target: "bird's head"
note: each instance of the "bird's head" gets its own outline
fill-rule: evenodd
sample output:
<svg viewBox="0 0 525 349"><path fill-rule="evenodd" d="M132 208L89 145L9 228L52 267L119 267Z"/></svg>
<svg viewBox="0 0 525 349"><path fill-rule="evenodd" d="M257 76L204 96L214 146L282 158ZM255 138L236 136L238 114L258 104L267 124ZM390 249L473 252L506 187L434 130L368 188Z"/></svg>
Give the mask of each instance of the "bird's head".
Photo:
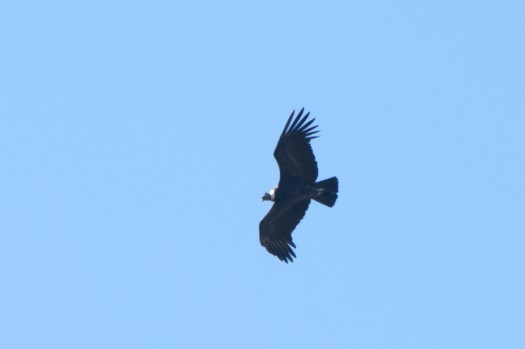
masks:
<svg viewBox="0 0 525 349"><path fill-rule="evenodd" d="M270 201L274 201L275 197L275 189L271 189L269 192L264 194L261 199L261 203L263 201L269 200Z"/></svg>

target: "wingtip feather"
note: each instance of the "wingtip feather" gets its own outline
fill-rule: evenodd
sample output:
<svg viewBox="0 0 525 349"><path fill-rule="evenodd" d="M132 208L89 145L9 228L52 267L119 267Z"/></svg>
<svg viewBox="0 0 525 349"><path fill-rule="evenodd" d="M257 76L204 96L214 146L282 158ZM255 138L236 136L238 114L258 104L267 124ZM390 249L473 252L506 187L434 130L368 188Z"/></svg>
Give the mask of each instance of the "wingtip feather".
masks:
<svg viewBox="0 0 525 349"><path fill-rule="evenodd" d="M313 118L309 120L307 119L310 115L310 111L303 115L304 111L304 106L294 118L295 110L293 111L289 118L281 135L281 137L286 136L303 136L307 140L313 139L315 137L308 137L316 132L311 132L319 126L317 125L310 126L317 119Z"/></svg>
<svg viewBox="0 0 525 349"><path fill-rule="evenodd" d="M295 113L295 110L293 110L289 118L286 123L284 128L283 129L281 136L282 136L287 133L287 130L292 120Z"/></svg>

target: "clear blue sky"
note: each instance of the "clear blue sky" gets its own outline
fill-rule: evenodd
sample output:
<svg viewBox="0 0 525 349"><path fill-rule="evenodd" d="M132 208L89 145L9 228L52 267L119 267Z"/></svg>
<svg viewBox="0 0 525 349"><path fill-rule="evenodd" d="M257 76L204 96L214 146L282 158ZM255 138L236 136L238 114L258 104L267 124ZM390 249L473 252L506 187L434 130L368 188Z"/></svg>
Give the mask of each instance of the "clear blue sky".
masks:
<svg viewBox="0 0 525 349"><path fill-rule="evenodd" d="M0 348L33 348L228 348L525 348L525 3L521 1L371 1L367 2L245 1L2 1L0 13ZM333 210L314 203L294 234L298 258L294 264L282 264L259 245L258 224L271 206L259 197L278 182L278 168L271 154L290 111L304 106L316 117L322 133L313 143L322 178L338 175L341 195Z"/></svg>

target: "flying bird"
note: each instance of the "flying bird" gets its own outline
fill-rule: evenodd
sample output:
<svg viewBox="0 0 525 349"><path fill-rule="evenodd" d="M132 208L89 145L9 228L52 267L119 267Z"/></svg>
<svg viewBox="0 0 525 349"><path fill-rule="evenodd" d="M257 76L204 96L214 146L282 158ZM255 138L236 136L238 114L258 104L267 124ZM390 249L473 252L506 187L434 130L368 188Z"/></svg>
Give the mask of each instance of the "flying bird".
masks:
<svg viewBox="0 0 525 349"><path fill-rule="evenodd" d="M310 144L311 140L319 136L312 136L319 132L316 125L311 126L315 119L308 120L310 112L303 116L304 107L294 119L295 109L291 114L282 132L274 152L274 156L278 164L280 172L280 179L278 185L263 195L261 201L269 200L274 202L271 209L259 224L260 242L267 250L267 251L286 263L292 262L296 255L292 247L297 248L292 239L292 232L304 216L312 199L329 207L333 207L337 199L338 185L338 179L334 177L317 182L318 172L317 163Z"/></svg>

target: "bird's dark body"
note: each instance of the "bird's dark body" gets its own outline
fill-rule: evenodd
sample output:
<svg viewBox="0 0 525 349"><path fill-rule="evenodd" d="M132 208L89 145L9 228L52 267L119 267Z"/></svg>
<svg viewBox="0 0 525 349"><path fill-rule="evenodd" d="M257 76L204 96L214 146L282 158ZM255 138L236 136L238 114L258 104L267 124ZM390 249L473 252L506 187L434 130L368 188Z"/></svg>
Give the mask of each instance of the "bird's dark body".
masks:
<svg viewBox="0 0 525 349"><path fill-rule="evenodd" d="M296 247L291 236L292 232L304 216L312 199L330 207L336 203L338 188L338 181L336 177L317 182L318 171L317 164L310 145L310 140L316 138L315 134L317 126L310 126L315 119L307 121L309 113L303 116L304 107L294 120L294 111L290 116L280 137L274 155L280 168L280 180L278 186L263 196L262 200L269 200L274 202L272 208L260 223L259 227L260 233L260 242L269 252L285 262L293 261L296 256L292 248Z"/></svg>
<svg viewBox="0 0 525 349"><path fill-rule="evenodd" d="M280 185L276 188L274 202L285 202L283 201L294 202L308 200L312 198L314 186L313 183L307 183L299 177L292 176L280 181Z"/></svg>

